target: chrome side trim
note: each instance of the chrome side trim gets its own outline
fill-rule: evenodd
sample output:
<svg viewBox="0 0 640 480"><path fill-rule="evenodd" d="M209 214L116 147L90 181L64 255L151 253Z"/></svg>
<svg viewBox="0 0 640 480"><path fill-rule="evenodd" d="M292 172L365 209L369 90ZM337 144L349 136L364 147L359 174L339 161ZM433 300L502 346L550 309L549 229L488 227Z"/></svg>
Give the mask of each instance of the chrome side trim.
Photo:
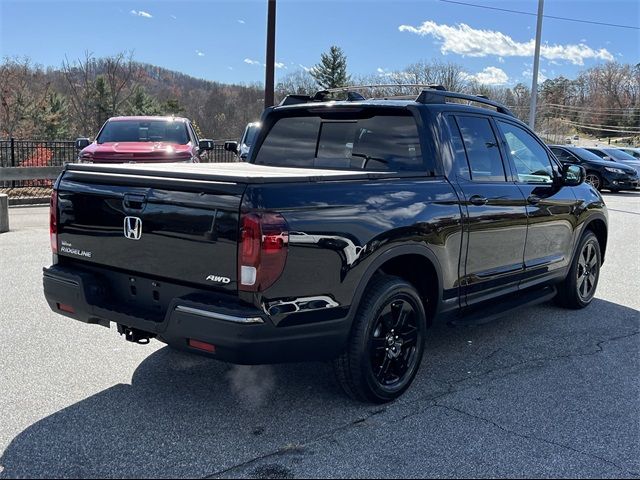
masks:
<svg viewBox="0 0 640 480"><path fill-rule="evenodd" d="M179 312L191 314L203 317L243 324L251 324L264 323L263 319L259 317L239 317L201 309L180 305L178 305L174 310Z"/></svg>
<svg viewBox="0 0 640 480"><path fill-rule="evenodd" d="M282 313L294 313L302 311L309 311L322 310L328 308L334 308L340 305L330 297L325 295L317 295L319 296L303 297L288 301L284 301L280 300L269 303L264 306L265 312L271 315Z"/></svg>

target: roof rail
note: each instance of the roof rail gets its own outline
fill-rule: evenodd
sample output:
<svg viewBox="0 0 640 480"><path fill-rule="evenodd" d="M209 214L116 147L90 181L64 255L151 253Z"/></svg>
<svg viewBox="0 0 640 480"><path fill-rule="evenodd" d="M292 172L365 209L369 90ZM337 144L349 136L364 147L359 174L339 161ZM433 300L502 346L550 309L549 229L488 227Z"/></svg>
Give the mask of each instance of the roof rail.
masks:
<svg viewBox="0 0 640 480"><path fill-rule="evenodd" d="M298 94L288 95L280 102L279 106L293 105L314 102L321 102L327 100L327 97L333 93L333 91L325 90L316 92L313 96ZM360 101L365 100L365 97L356 92L344 90L347 96L346 101Z"/></svg>
<svg viewBox="0 0 640 480"><path fill-rule="evenodd" d="M366 89L377 88L401 88L405 87L410 88L425 88L438 90L445 91L446 89L444 86L435 84L397 84L393 83L391 84L380 84L358 85L339 87L324 90L324 92L331 93L350 91L354 91Z"/></svg>
<svg viewBox="0 0 640 480"><path fill-rule="evenodd" d="M446 103L447 99L456 99L465 100L491 106L495 108L500 113L515 117L515 116L508 108L501 104L492 100L490 100L483 95L471 95L454 92L436 90L430 89L432 90L423 90L416 100L416 102L426 104L442 104Z"/></svg>

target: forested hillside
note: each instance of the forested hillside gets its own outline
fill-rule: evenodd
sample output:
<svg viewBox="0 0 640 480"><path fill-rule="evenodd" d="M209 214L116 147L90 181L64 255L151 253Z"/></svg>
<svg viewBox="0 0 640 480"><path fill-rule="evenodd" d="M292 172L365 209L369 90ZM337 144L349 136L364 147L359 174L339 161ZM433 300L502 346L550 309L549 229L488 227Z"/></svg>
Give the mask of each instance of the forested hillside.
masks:
<svg viewBox="0 0 640 480"><path fill-rule="evenodd" d="M146 114L172 114L190 117L204 136L219 139L238 138L247 122L258 119L263 107L263 89L261 84L232 85L196 78L160 67L137 62L132 56L123 53L111 57L97 59L89 54L75 61L64 60L60 68L42 68L25 59L5 58L0 66L0 136L27 139L72 139L79 136L93 136L108 117L116 115ZM576 132L602 137L638 136L640 132L640 64L633 65L610 62L583 71L574 79L559 77L546 80L539 85L538 117L537 130L548 137L560 137ZM485 86L459 64L421 61L394 72L381 72L367 76L351 77L351 85L427 83L441 84L451 90L482 94L507 104L522 120L528 119L531 92L529 87L521 83L513 86ZM281 78L276 88L277 101L288 93L311 93L319 89L311 71L299 70ZM415 94L415 90L391 86L373 89L364 93L380 95Z"/></svg>

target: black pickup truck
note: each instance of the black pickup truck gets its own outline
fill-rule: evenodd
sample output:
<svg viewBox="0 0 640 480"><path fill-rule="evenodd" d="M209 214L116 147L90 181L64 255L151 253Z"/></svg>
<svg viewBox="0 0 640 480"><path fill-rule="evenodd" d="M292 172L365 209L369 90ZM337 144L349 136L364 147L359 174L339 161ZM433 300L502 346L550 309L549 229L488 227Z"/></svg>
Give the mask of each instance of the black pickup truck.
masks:
<svg viewBox="0 0 640 480"><path fill-rule="evenodd" d="M601 195L585 181L581 166L561 165L541 140L501 105L484 98L450 92L439 88L425 88L417 99L366 99L350 91L347 100L325 101L322 93L314 97L288 96L279 106L267 109L248 161L234 164L68 165L56 182L51 202L51 243L54 265L44 269L44 293L52 310L79 321L107 326L114 322L125 339L143 344L155 337L173 347L240 364L333 359L338 380L348 394L363 401L384 402L396 398L409 387L421 363L427 327L437 319L461 325L484 322L505 312L555 297L564 307L583 308L593 300L607 243L607 212Z"/></svg>

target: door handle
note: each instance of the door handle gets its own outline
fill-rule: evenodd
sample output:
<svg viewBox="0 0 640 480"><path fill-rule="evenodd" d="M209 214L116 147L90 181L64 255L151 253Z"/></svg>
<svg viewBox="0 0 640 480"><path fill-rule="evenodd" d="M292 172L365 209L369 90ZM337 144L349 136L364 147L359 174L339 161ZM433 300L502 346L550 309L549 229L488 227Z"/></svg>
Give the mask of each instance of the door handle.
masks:
<svg viewBox="0 0 640 480"><path fill-rule="evenodd" d="M479 195L474 195L469 198L469 202L474 205L479 206L485 205L488 201L487 198Z"/></svg>
<svg viewBox="0 0 640 480"><path fill-rule="evenodd" d="M146 197L143 195L129 194L125 194L123 200L123 204L125 209L136 211L142 211L146 205Z"/></svg>
<svg viewBox="0 0 640 480"><path fill-rule="evenodd" d="M538 205L541 199L537 195L531 194L527 199L528 203L532 205Z"/></svg>

